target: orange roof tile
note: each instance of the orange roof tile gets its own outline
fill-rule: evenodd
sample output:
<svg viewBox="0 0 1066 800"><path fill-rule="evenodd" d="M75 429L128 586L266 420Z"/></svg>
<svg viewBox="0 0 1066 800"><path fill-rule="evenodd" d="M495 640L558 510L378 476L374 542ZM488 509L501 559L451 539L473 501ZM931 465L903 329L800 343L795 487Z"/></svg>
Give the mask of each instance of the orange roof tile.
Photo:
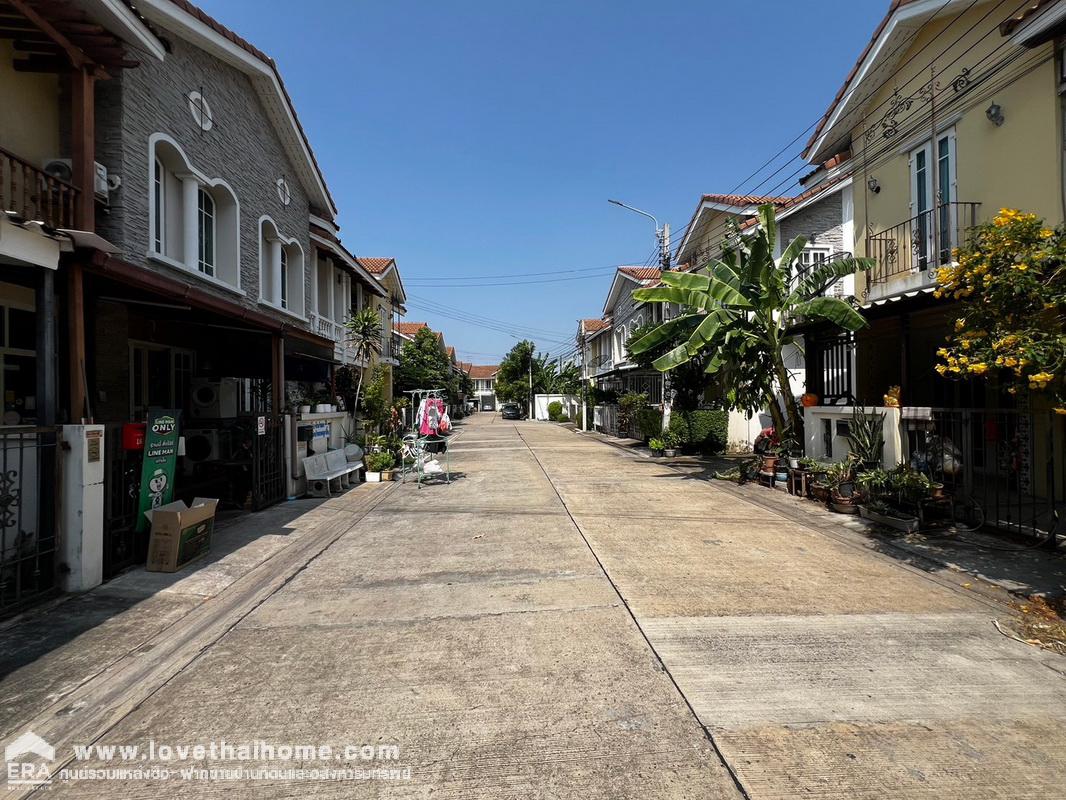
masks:
<svg viewBox="0 0 1066 800"><path fill-rule="evenodd" d="M657 268L626 266L617 268L619 271L641 282L658 281L661 277L661 270Z"/></svg>
<svg viewBox="0 0 1066 800"><path fill-rule="evenodd" d="M772 196L746 195L725 194L704 194L702 200L732 206L746 206L761 205L770 203L776 204L788 199L784 197Z"/></svg>
<svg viewBox="0 0 1066 800"><path fill-rule="evenodd" d="M582 320L582 326L586 332L596 332L607 328L610 324L607 320L600 318L596 319L586 319Z"/></svg>
<svg viewBox="0 0 1066 800"><path fill-rule="evenodd" d="M499 367L498 365L471 365L469 372L470 377L473 379L488 379L494 377L498 371Z"/></svg>
<svg viewBox="0 0 1066 800"><path fill-rule="evenodd" d="M397 322L394 327L396 331L402 335L409 336L414 336L423 328L429 328L428 324L424 322Z"/></svg>
<svg viewBox="0 0 1066 800"><path fill-rule="evenodd" d="M395 260L394 258L360 257L356 256L356 260L360 262L369 272L380 275L384 273Z"/></svg>

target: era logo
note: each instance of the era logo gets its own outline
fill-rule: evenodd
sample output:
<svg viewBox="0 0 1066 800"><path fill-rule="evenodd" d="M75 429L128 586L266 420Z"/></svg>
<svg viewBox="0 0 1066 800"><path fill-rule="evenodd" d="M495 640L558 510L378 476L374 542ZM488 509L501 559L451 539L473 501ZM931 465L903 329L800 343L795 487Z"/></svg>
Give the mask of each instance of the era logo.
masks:
<svg viewBox="0 0 1066 800"><path fill-rule="evenodd" d="M4 749L8 785L38 785L50 783L51 774L49 765L22 760L24 756L31 755L47 761L54 761L54 748L45 740L31 732L26 732L8 744Z"/></svg>

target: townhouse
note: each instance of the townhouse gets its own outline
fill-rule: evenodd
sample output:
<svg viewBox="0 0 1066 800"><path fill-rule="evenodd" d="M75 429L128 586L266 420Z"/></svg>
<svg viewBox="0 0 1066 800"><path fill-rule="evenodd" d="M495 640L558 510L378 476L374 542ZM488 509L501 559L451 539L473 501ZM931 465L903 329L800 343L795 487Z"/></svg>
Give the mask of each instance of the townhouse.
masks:
<svg viewBox="0 0 1066 800"><path fill-rule="evenodd" d="M61 3L29 0L0 8L0 105L20 111L0 118L0 260L6 265L0 292L4 459L21 465L11 487L22 500L14 517L4 509L0 614L57 588L85 589L144 558L147 537L138 528L138 492L144 423L153 412L174 413L185 444L171 483L176 498L219 496L221 513L242 513L303 492L302 454L344 444L350 422L339 386L342 371L395 363L398 321L407 301L395 259L355 258L341 240L336 205L275 63L262 51L184 0L145 0L134 7L120 0ZM360 309L375 308L383 324L380 351L366 364L350 348L345 322Z"/></svg>
<svg viewBox="0 0 1066 800"><path fill-rule="evenodd" d="M495 392L495 383L499 365L469 365L468 374L472 382L474 397L476 401L476 409L480 411L495 411L497 406L497 400Z"/></svg>
<svg viewBox="0 0 1066 800"><path fill-rule="evenodd" d="M0 7L0 156L0 368L2 470L0 506L0 616L43 598L59 586L82 588L84 576L68 564L69 549L81 545L66 534L79 524L84 505L79 486L66 478L66 462L83 462L98 480L102 461L97 431L74 429L64 438L56 423L82 419L85 393L83 278L86 267L107 258L115 248L95 232L98 215L109 211L122 175L110 173L97 157L97 85L122 79L124 73L164 59L164 44L143 17L118 0L103 0L90 6L57 8L49 3L27 2Z"/></svg>
<svg viewBox="0 0 1066 800"><path fill-rule="evenodd" d="M873 259L874 268L853 278L856 298L869 325L847 341L823 341L818 331L809 332L816 346L808 348L807 383L821 403L805 410L807 453L822 458L840 458L847 452L847 408L832 403L856 404L886 415L886 449L915 464L934 463L948 487L978 499L992 523L1017 530L1044 532L1066 493L1063 420L1052 415L1043 397L1022 391L1013 396L980 379L950 380L937 372L938 352L959 314L960 300L936 297L937 268L954 264L954 249L966 244L971 228L989 221L1004 207L1035 213L1050 227L1063 224L1063 67L1061 34L1066 3L1042 0L1014 8L993 2L894 2L817 126L804 154L814 164L838 158L847 160L852 177L855 254ZM829 363L835 364L836 380L827 373Z"/></svg>

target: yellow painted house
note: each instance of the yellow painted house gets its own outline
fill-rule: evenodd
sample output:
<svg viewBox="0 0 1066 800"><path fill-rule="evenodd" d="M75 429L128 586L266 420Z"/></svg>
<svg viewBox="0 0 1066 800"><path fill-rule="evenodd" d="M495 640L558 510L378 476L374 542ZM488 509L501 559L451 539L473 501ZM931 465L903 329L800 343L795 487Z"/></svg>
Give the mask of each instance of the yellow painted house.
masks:
<svg viewBox="0 0 1066 800"><path fill-rule="evenodd" d="M876 266L856 279L857 292L871 326L857 337L853 361L855 394L860 403L877 403L890 386L902 385L905 400L927 406L973 405L972 388L935 378L935 353L954 318L950 305L932 298L937 266L951 262L953 249L966 241L970 227L990 220L1004 206L1035 212L1053 226L1063 222L1063 114L1060 94L1062 66L1054 35L1066 13L1065 3L1033 1L1022 6L990 0L896 0L821 120L806 149L805 158L817 165L834 158L848 158L854 181L854 254L873 258ZM816 392L820 377L813 374L807 384Z"/></svg>
<svg viewBox="0 0 1066 800"><path fill-rule="evenodd" d="M982 381L951 381L936 374L937 351L952 328L960 305L934 296L937 266L952 263L954 249L966 243L972 226L990 221L1004 206L1037 213L1050 227L1064 223L1062 53L1059 36L1066 28L1065 0L1032 0L1026 3L964 0L895 0L815 129L803 156L814 165L845 158L853 177L855 255L873 258L874 268L856 278L856 296L869 325L851 338L812 326L807 331L807 388L815 396L842 370L851 370L852 405L874 407L886 414L886 457L918 466L934 463L957 496L979 497L992 523L1035 534L1046 531L1066 495L1065 432L1039 396L1013 398ZM807 454L837 459L847 452L847 407L821 405L806 409ZM884 395L893 387L901 386L902 408L889 407ZM836 342L834 352L818 350L819 334Z"/></svg>

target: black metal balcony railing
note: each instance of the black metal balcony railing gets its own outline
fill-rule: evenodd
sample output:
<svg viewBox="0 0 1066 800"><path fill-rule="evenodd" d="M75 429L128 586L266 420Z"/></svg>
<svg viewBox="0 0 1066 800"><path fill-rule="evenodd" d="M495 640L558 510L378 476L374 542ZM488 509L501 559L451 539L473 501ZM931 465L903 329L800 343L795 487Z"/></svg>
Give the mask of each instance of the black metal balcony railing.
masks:
<svg viewBox="0 0 1066 800"><path fill-rule="evenodd" d="M953 249L965 243L967 232L976 225L978 203L950 202L921 213L895 226L867 238L868 255L877 262L869 274L869 284L884 283L899 275L933 270L937 267L951 262Z"/></svg>
<svg viewBox="0 0 1066 800"><path fill-rule="evenodd" d="M73 228L78 189L74 185L46 173L10 152L0 147L0 211L12 211L27 220L40 221L54 228Z"/></svg>

